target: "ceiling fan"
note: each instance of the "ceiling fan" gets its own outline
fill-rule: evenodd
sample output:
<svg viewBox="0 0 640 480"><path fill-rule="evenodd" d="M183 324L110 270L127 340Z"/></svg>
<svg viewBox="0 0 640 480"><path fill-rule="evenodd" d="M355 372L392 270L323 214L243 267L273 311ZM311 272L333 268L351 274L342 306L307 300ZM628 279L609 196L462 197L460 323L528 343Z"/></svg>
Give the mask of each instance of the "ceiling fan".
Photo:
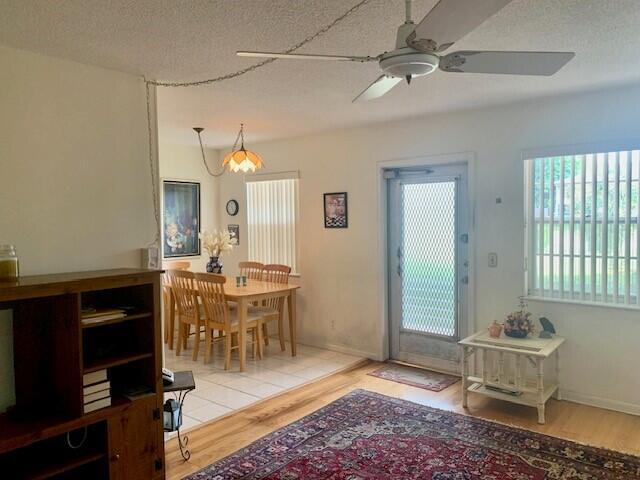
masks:
<svg viewBox="0 0 640 480"><path fill-rule="evenodd" d="M406 21L398 28L395 49L376 56L354 56L299 54L284 54L272 52L238 51L237 56L360 62L378 62L383 74L378 78L352 101L358 101L374 99L382 96L404 79L409 83L413 77L426 75L433 72L437 68L445 72L552 76L576 55L572 52L483 51L457 51L441 56L439 54L450 48L454 43L472 31L511 2L513 0L440 0L417 26L411 19L412 0L405 0L406 8Z"/></svg>

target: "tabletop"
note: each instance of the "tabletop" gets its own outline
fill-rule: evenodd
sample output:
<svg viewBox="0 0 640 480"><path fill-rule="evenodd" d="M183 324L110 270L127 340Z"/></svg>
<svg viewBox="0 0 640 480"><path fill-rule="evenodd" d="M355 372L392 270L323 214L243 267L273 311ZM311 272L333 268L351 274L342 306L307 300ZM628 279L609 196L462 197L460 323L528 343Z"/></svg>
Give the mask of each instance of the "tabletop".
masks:
<svg viewBox="0 0 640 480"><path fill-rule="evenodd" d="M227 277L227 281L224 285L224 290L226 298L255 297L253 296L267 295L277 293L285 293L300 288L298 285L276 283L268 282L260 280L248 279L246 286L236 286L236 281L235 277Z"/></svg>
<svg viewBox="0 0 640 480"><path fill-rule="evenodd" d="M178 371L174 373L174 383L164 385L164 392L170 392L188 390L193 390L196 388L194 379L192 371Z"/></svg>
<svg viewBox="0 0 640 480"><path fill-rule="evenodd" d="M547 357L553 353L565 340L564 338L556 335L549 339L543 338L526 338L522 339L503 336L497 338L491 337L487 331L480 331L460 341L459 344L464 346L482 348L513 353L542 357Z"/></svg>

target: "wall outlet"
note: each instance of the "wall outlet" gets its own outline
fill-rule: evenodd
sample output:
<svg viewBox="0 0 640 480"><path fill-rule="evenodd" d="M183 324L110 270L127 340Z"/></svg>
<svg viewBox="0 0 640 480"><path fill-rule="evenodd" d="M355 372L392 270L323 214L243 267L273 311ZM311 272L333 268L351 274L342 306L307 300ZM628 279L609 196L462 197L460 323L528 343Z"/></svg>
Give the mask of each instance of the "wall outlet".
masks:
<svg viewBox="0 0 640 480"><path fill-rule="evenodd" d="M491 268L496 268L498 265L498 257L497 253L493 252L488 254L488 266Z"/></svg>

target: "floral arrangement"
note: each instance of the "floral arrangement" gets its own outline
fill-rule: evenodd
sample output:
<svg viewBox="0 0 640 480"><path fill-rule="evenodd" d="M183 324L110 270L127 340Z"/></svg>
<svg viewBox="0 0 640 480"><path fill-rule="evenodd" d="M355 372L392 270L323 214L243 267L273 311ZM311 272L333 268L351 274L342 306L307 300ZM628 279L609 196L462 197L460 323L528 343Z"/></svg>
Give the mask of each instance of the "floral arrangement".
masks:
<svg viewBox="0 0 640 480"><path fill-rule="evenodd" d="M519 305L520 309L508 314L504 326L504 331L507 336L518 338L524 338L534 331L534 325L531 319L531 313L526 311L527 306L523 297L519 297Z"/></svg>
<svg viewBox="0 0 640 480"><path fill-rule="evenodd" d="M223 230L211 232L205 231L200 233L203 248L207 251L210 257L219 257L223 252L232 250L234 246L237 242L235 238L232 238L230 232L224 228Z"/></svg>

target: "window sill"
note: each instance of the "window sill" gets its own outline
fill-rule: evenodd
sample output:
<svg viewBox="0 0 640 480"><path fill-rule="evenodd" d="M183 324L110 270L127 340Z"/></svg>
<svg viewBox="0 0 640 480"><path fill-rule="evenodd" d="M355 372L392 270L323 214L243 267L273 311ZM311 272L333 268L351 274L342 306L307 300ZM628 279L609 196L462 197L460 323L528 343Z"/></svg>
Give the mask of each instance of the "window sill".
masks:
<svg viewBox="0 0 640 480"><path fill-rule="evenodd" d="M532 296L528 296L523 297L528 301L557 303L574 305L583 307L613 309L637 311L640 311L640 305L634 304L622 304L608 303L585 301L580 300L564 299L548 297Z"/></svg>

